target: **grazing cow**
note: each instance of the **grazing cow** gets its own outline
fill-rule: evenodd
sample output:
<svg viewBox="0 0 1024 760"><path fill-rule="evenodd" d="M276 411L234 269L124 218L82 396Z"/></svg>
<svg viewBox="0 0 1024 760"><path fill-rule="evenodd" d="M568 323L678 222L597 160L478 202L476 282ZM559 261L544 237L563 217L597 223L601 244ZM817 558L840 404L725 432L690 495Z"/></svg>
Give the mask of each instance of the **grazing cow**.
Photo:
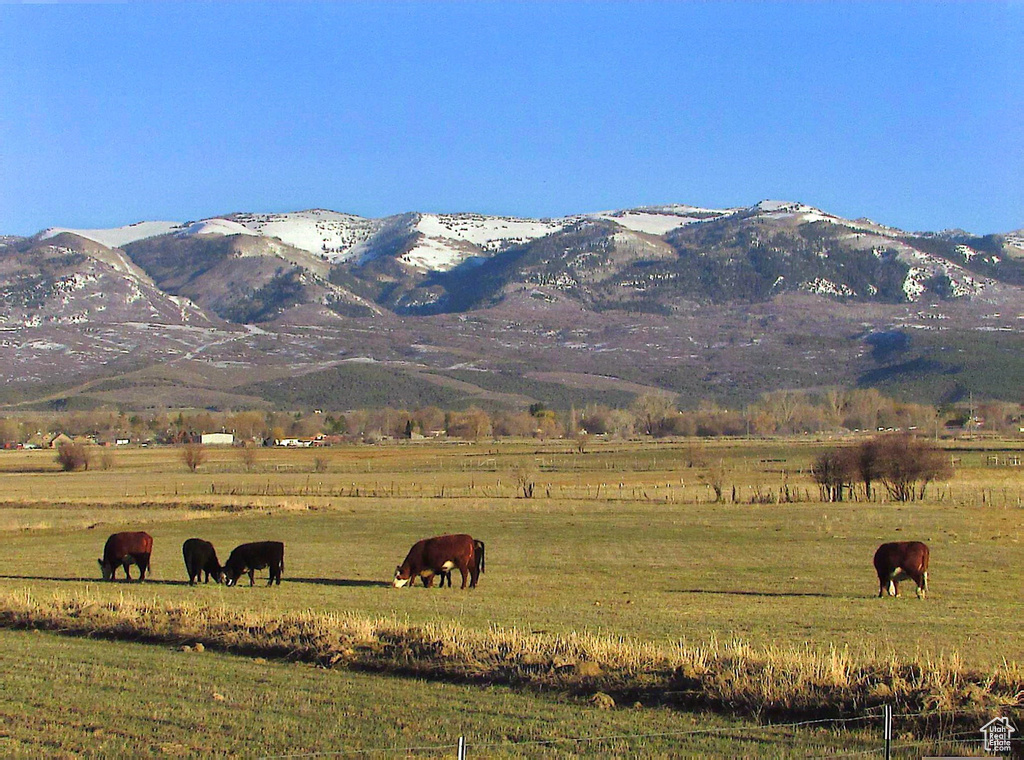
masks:
<svg viewBox="0 0 1024 760"><path fill-rule="evenodd" d="M129 569L131 564L136 564L140 570L139 581L143 581L149 566L152 552L153 540L151 536L144 532L123 532L113 534L108 538L105 544L102 558L98 560L104 580L114 581L117 567L122 566L127 580L131 581Z"/></svg>
<svg viewBox="0 0 1024 760"><path fill-rule="evenodd" d="M927 592L929 549L926 544L916 541L902 541L882 544L876 551L873 561L879 580L879 598L887 593L891 596L898 596L898 583L903 580L913 579L917 586L917 597L924 598Z"/></svg>
<svg viewBox="0 0 1024 760"><path fill-rule="evenodd" d="M418 541L413 545L403 563L396 568L393 585L396 589L413 583L416 577L422 578L427 588L431 586L435 575L446 573L457 567L462 577L462 589L466 589L467 577L470 577L470 587L475 587L483 565L483 542L476 542L471 536L464 534L438 536Z"/></svg>
<svg viewBox="0 0 1024 760"><path fill-rule="evenodd" d="M190 538L183 543L182 550L190 587L198 582L205 572L205 581L207 584L212 574L217 583L222 583L224 579L223 570L218 560L214 546L210 542L196 538Z"/></svg>
<svg viewBox="0 0 1024 760"><path fill-rule="evenodd" d="M481 573L485 571L485 546L483 541L473 539L477 555L479 559L479 569ZM449 588L451 588L451 570L443 570L438 573L439 581L439 588L444 588L446 580ZM424 587L431 587L433 580L433 576L421 576Z"/></svg>
<svg viewBox="0 0 1024 760"><path fill-rule="evenodd" d="M268 586L273 585L275 581L279 586L284 567L284 543L276 541L264 541L239 545L231 553L223 568L226 585L231 586L235 585L242 574L247 572L250 579L250 586L254 586L254 571L269 567L269 579Z"/></svg>

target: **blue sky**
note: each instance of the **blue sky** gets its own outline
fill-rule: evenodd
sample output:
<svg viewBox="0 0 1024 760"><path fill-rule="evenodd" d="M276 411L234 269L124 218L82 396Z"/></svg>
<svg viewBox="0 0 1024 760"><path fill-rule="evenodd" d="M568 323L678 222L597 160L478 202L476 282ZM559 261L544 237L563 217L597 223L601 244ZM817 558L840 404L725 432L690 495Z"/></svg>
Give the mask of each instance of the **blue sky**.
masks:
<svg viewBox="0 0 1024 760"><path fill-rule="evenodd" d="M1024 228L1024 3L462 2L447 3L135 4L0 5L0 234L30 234L48 226L109 227L146 219L189 220L237 211L287 211L318 206L373 217L413 210L545 216L674 202L715 207L750 205L766 198L799 200L851 218L863 216L910 230L961 227L981 234Z"/></svg>

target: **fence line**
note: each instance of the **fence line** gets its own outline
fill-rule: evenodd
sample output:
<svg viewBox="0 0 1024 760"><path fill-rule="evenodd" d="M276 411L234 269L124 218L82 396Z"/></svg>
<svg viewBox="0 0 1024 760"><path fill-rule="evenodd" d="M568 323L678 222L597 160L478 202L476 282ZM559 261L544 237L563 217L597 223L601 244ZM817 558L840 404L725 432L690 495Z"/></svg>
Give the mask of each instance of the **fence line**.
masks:
<svg viewBox="0 0 1024 760"><path fill-rule="evenodd" d="M591 742L626 741L653 738L696 736L742 732L746 734L784 729L792 729L829 724L848 724L876 720L882 717L881 713L847 718L830 718L787 723L732 726L664 732L619 734L575 737L557 737L546 739L522 740L508 740L500 742L475 743L463 742L467 758L473 754L470 750L496 748L511 745L518 746L541 746L565 743L575 743L579 744ZM263 756L263 760L283 760L303 758L320 758L379 753L385 754L458 749L459 745L450 743L437 745L410 747L383 747Z"/></svg>
<svg viewBox="0 0 1024 760"><path fill-rule="evenodd" d="M615 734L592 736L567 736L544 739L511 740L475 743L468 742L464 736L460 736L457 743L403 747L383 747L285 754L263 756L263 760L284 760L306 758L321 758L378 754L403 754L454 749L460 759L472 757L474 750L484 750L510 746L523 747L537 747L568 743L578 744L663 738L726 734L738 734L740 738L781 729L797 729L828 724L839 726L885 719L886 714L884 706L881 711L848 718L828 718L785 723L772 723L648 733ZM984 740L974 731L961 731L942 738L924 738L896 743L887 742L882 747L839 753L829 753L823 756L829 758L850 758L874 756L925 745L937 746L963 744L981 744ZM918 713L889 714L889 720L958 714L953 709ZM1013 742L1020 742L1024 739L1017 739ZM891 734L883 739L891 739Z"/></svg>

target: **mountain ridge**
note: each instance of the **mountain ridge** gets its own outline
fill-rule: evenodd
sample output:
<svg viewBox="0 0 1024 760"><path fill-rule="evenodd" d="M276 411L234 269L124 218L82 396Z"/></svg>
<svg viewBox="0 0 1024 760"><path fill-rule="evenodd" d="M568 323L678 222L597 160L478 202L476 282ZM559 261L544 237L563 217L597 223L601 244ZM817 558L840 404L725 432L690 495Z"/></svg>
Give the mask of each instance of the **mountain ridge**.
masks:
<svg viewBox="0 0 1024 760"><path fill-rule="evenodd" d="M908 376L932 398L950 398L987 387L971 356L956 359L936 336L956 334L957 355L1001 332L1016 340L1024 311L1024 233L978 236L958 230L908 232L864 219L847 219L796 201L762 201L752 206L719 209L671 203L542 219L474 214L401 213L376 220L320 208L272 215L238 212L199 220L142 222L111 229L50 228L27 238L0 236L0 374L24 398L33 398L32 385L77 388L93 377L146 377L140 388L187 399L146 369L165 365L187 369L180 376L207 380L189 387L215 405L264 403L250 393L260 382L325 370L341 361L364 360L422 380L463 367L519 378L536 375L572 378L608 376L627 387L648 387L736 400L777 388L889 383ZM922 339L902 341L903 354L879 358L867 338L894 330ZM500 398L525 398L548 387L524 381ZM93 403L121 403L123 398L86 389Z"/></svg>

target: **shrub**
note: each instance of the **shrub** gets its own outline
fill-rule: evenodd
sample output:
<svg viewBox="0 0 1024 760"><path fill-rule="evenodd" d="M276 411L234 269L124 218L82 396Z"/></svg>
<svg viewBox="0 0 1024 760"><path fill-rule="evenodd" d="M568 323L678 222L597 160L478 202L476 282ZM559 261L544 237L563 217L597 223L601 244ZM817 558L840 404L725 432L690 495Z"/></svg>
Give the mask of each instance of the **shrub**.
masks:
<svg viewBox="0 0 1024 760"><path fill-rule="evenodd" d="M78 442L69 442L59 444L56 460L63 470L67 472L81 470L88 470L91 459L91 453L85 444Z"/></svg>

